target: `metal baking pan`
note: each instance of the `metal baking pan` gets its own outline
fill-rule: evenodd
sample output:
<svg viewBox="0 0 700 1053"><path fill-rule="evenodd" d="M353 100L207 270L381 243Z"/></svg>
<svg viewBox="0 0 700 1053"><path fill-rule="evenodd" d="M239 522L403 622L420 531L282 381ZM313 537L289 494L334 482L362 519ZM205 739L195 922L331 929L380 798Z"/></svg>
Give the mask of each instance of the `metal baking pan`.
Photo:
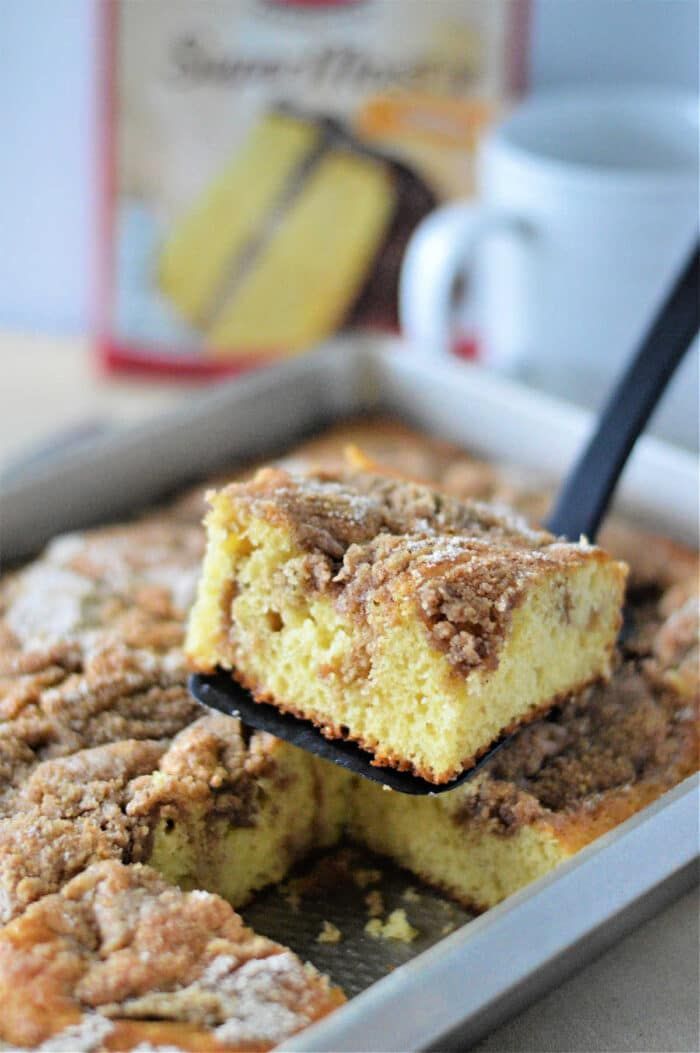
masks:
<svg viewBox="0 0 700 1053"><path fill-rule="evenodd" d="M468 365L426 362L384 340L354 338L337 341L317 353L229 383L189 400L183 408L142 426L101 438L31 467L3 487L0 532L3 564L31 557L53 534L123 517L236 462L279 452L310 432L355 414L384 412L489 458L523 466L555 481L567 470L592 424L587 413ZM464 1047L500 1023L689 887L696 878L698 779L695 775L561 866L477 919L452 908L458 928L445 938L435 929L433 946L404 949L403 958L377 962L352 988L359 991L346 1006L284 1045L287 1050L397 1050ZM652 438L643 438L628 464L616 504L636 521L686 543L698 545L698 487L695 457ZM245 915L263 932L265 919L286 913L272 895L261 897ZM323 969L325 948L307 952ZM441 897L426 894L425 917ZM347 957L348 945L341 944L335 954Z"/></svg>

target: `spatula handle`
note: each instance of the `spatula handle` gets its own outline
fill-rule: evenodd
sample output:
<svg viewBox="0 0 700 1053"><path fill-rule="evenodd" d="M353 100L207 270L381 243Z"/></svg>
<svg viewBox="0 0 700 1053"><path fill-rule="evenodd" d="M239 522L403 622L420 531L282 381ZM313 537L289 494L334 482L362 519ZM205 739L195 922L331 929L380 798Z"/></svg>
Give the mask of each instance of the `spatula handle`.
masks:
<svg viewBox="0 0 700 1053"><path fill-rule="evenodd" d="M700 242L694 248L663 305L647 333L639 350L614 388L600 416L598 425L585 450L565 481L547 525L554 534L576 541L582 534L593 540L607 508L619 477L638 436L644 428L674 371L700 328Z"/></svg>

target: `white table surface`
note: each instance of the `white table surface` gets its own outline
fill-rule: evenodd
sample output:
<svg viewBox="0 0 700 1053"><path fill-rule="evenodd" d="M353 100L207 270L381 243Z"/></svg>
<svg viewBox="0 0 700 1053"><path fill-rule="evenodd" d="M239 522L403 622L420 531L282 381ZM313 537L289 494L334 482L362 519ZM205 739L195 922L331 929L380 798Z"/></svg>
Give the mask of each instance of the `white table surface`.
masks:
<svg viewBox="0 0 700 1053"><path fill-rule="evenodd" d="M592 963L479 1043L475 1049L482 1053L611 1053L622 1050L637 1053L696 1053L700 1049L699 992L699 895L695 888ZM87 340L0 334L0 358L3 380L0 402L0 468L42 444L54 433L79 426L87 420L121 424L148 418L176 405L194 389L194 384L102 377L92 363Z"/></svg>

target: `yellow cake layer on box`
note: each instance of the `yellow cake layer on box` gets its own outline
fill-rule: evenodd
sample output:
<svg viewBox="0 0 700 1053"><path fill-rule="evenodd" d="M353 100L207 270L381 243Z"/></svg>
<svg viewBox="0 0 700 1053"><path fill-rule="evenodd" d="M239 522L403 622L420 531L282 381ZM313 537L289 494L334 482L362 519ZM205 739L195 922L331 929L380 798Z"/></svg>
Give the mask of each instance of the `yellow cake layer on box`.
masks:
<svg viewBox="0 0 700 1053"><path fill-rule="evenodd" d="M278 226L224 304L206 335L207 345L214 352L258 353L278 349L295 351L316 342L340 325L358 294L390 223L396 197L388 167L379 161L344 151L331 151L318 163L279 221Z"/></svg>
<svg viewBox="0 0 700 1053"><path fill-rule="evenodd" d="M216 355L294 351L318 341L341 324L357 297L392 221L397 195L389 163L336 143L331 132L320 123L287 114L273 112L257 123L238 152L174 227L163 247L159 263L159 285L187 321L204 331L207 349Z"/></svg>
<svg viewBox="0 0 700 1053"><path fill-rule="evenodd" d="M281 114L273 114L256 124L246 141L186 215L176 223L162 250L159 266L160 287L173 301L183 316L194 325L205 325L225 290L228 271L238 254L244 250L260 225L284 192L288 182L304 159L318 142L321 134L318 126Z"/></svg>

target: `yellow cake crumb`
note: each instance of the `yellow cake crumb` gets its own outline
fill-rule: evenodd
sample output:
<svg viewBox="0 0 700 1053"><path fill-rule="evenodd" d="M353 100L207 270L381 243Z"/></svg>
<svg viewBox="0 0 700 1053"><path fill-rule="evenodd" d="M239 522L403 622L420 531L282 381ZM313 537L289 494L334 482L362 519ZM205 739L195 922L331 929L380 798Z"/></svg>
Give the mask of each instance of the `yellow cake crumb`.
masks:
<svg viewBox="0 0 700 1053"><path fill-rule="evenodd" d="M331 922L324 920L322 929L316 938L316 943L329 944L336 944L342 941L343 935L340 929Z"/></svg>
<svg viewBox="0 0 700 1053"><path fill-rule="evenodd" d="M393 911L383 923L380 918L373 918L368 921L364 928L365 933L373 938L393 939L401 942L410 943L419 935L419 931L409 923L405 910L400 908Z"/></svg>
<svg viewBox="0 0 700 1053"><path fill-rule="evenodd" d="M293 913L298 913L299 911L301 900L301 893L296 889L289 889L285 895L285 900Z"/></svg>
<svg viewBox="0 0 700 1053"><path fill-rule="evenodd" d="M382 876L382 871L376 868L357 868L352 871L352 877L354 882L359 888L364 889L370 885L380 883Z"/></svg>
<svg viewBox="0 0 700 1053"><path fill-rule="evenodd" d="M420 895L413 886L409 886L402 895L402 899L410 903L416 903L421 901L421 897Z"/></svg>
<svg viewBox="0 0 700 1053"><path fill-rule="evenodd" d="M380 917L384 912L384 901L381 893L378 889L373 889L365 895L365 903L368 909L368 914L370 918L375 918Z"/></svg>

